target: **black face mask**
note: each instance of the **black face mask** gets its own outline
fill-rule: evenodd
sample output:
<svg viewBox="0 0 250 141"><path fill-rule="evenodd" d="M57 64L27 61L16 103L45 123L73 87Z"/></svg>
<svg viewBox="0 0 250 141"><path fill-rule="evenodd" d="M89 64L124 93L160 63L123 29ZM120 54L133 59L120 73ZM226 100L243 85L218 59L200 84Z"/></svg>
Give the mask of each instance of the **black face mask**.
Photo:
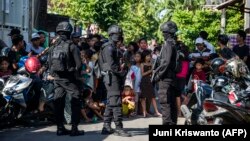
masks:
<svg viewBox="0 0 250 141"><path fill-rule="evenodd" d="M112 34L110 37L112 41L116 42L120 41L121 37L121 35L119 34Z"/></svg>
<svg viewBox="0 0 250 141"><path fill-rule="evenodd" d="M163 36L165 40L169 39L173 39L176 40L178 38L174 35L176 34L166 33L163 32Z"/></svg>

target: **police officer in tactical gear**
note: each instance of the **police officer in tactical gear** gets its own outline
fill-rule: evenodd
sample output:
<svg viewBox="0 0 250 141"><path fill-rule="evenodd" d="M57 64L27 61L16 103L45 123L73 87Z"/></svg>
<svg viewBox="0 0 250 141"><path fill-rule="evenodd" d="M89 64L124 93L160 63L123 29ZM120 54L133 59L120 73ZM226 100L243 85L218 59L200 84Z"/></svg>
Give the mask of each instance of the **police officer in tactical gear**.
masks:
<svg viewBox="0 0 250 141"><path fill-rule="evenodd" d="M76 78L80 75L81 61L80 57L80 53L78 49L70 40L70 36L73 28L69 22L60 22L56 28L56 32L58 35L58 37L49 53L49 68L50 72L54 77L54 93L55 91L54 99L55 111L57 126L57 136L66 135L75 136L84 135L84 131L78 131L78 125L80 121L80 101L79 97L80 93L79 88L78 89L79 84ZM71 97L72 123L72 127L71 131L67 130L64 126L64 117L65 97L66 95L70 95ZM62 58L62 54L60 54L62 50L66 50L65 51L67 55L67 59L62 62L66 66L63 70L58 70L62 64L58 63L60 58ZM58 47L62 47L60 51Z"/></svg>
<svg viewBox="0 0 250 141"><path fill-rule="evenodd" d="M115 25L111 25L108 30L109 38L109 42L105 43L102 47L100 51L99 58L99 62L102 73L104 78L104 82L107 90L107 100L108 100L104 115L104 125L102 130L102 134L110 134L114 133L115 135L128 137L132 135L123 130L122 117L122 107L120 91L121 91L121 82L127 73L121 69L122 65L120 61L123 55L119 48L117 47L117 43L122 40L123 33L122 29L119 26ZM111 128L111 123L113 117L116 126L115 130Z"/></svg>
<svg viewBox="0 0 250 141"><path fill-rule="evenodd" d="M159 62L157 66L154 70L153 73L153 77L152 79L153 83L159 82L159 98L161 107L162 115L163 125L172 125L177 123L177 110L175 100L176 102L176 98L174 95L174 90L175 88L174 83L176 72L175 73L176 65L176 60L177 55L176 44L176 38L175 34L177 31L177 26L174 22L170 21L163 23L160 28L160 29L163 34L165 42L162 48L160 55Z"/></svg>

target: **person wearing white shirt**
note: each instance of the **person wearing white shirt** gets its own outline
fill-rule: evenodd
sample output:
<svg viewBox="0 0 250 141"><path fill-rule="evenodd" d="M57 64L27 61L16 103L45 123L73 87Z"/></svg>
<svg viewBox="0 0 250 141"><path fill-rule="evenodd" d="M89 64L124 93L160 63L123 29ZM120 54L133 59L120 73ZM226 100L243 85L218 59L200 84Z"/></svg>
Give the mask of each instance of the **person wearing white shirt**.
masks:
<svg viewBox="0 0 250 141"><path fill-rule="evenodd" d="M209 34L205 31L201 31L199 34L199 35L203 40L206 47L206 48L210 50L210 53L216 53L215 49L213 45L207 41L208 36Z"/></svg>
<svg viewBox="0 0 250 141"><path fill-rule="evenodd" d="M207 48L205 48L204 41L203 39L199 37L199 38L196 39L195 44L197 49L189 55L189 59L191 60L190 67L191 68L192 68L195 61L199 58L203 59L204 61L208 61L209 57L211 53L209 49Z"/></svg>
<svg viewBox="0 0 250 141"><path fill-rule="evenodd" d="M44 48L40 46L40 35L36 33L34 33L32 34L31 43L29 43L26 47L26 52L30 53L31 51L32 53L32 55L37 55L43 52L41 51L44 51Z"/></svg>

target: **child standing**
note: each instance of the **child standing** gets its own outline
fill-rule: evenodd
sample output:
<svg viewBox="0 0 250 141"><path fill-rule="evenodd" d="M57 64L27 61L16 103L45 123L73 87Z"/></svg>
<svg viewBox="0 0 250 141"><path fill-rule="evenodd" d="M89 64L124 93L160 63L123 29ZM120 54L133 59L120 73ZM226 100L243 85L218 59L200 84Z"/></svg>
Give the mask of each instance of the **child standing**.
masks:
<svg viewBox="0 0 250 141"><path fill-rule="evenodd" d="M206 82L206 75L204 71L203 70L203 66L205 63L203 59L197 59L194 64L195 68L195 70L193 72L191 78L192 76L192 80L203 80L201 81ZM194 84L192 84L192 89L194 92Z"/></svg>
<svg viewBox="0 0 250 141"><path fill-rule="evenodd" d="M0 73L0 77L3 78L7 77L13 74L12 73L11 69L9 69L9 62L7 57L3 57L2 59L1 57L0 66L1 64Z"/></svg>
<svg viewBox="0 0 250 141"><path fill-rule="evenodd" d="M132 65L130 69L130 71L132 71L134 73L135 77L133 88L134 88L135 96L135 115L139 114L138 113L138 107L139 97L141 93L140 85L141 81L141 68L140 70L141 64L141 53L139 52L137 52L134 57L135 63L135 65Z"/></svg>
<svg viewBox="0 0 250 141"><path fill-rule="evenodd" d="M84 88L90 88L92 91L94 88L94 81L93 72L94 64L91 60L92 56L93 56L93 52L91 50L87 50L83 52L82 53L82 61L83 65L82 66L82 70L81 74L83 78L84 84Z"/></svg>
<svg viewBox="0 0 250 141"><path fill-rule="evenodd" d="M152 73L152 65L151 61L152 59L151 52L148 50L144 50L142 54L143 62L141 65L141 71L142 77L140 86L141 88L141 101L143 113L143 116L146 117L149 115L146 110L146 98L150 101L152 102L155 112L155 116L162 116L159 112L157 106L154 93L154 89L153 85L151 81Z"/></svg>
<svg viewBox="0 0 250 141"><path fill-rule="evenodd" d="M205 82L206 80L206 75L204 71L203 70L203 65L206 63L202 60L204 59L197 59L194 65L195 65L195 69L193 73L192 74L192 79L195 80L201 80Z"/></svg>

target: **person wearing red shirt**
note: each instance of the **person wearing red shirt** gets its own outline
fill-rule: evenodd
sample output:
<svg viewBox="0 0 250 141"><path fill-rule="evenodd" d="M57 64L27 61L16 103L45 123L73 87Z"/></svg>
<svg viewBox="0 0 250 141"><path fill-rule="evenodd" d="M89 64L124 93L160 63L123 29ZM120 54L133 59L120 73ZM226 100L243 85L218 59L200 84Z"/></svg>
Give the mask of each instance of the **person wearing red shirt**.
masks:
<svg viewBox="0 0 250 141"><path fill-rule="evenodd" d="M204 71L203 70L203 66L205 62L201 59L197 59L194 65L195 67L195 69L192 74L192 80L202 80L204 83L206 80L206 75Z"/></svg>

